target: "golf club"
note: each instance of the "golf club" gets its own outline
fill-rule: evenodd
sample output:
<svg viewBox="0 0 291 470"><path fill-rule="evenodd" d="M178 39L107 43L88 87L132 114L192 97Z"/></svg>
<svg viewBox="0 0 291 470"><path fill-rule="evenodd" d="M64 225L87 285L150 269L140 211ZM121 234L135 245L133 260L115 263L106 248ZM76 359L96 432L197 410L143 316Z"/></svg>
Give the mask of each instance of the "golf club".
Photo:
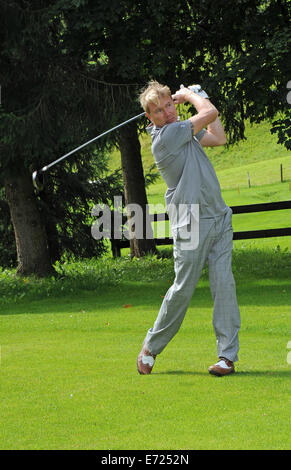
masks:
<svg viewBox="0 0 291 470"><path fill-rule="evenodd" d="M32 175L32 179L34 187L40 191L44 188L44 174L47 170L76 152L88 145L94 142L102 137L133 121L145 115L145 112L131 118L116 126L111 129L106 131L94 138L90 140L69 152L56 160L45 166L41 169L37 171L34 171Z"/></svg>

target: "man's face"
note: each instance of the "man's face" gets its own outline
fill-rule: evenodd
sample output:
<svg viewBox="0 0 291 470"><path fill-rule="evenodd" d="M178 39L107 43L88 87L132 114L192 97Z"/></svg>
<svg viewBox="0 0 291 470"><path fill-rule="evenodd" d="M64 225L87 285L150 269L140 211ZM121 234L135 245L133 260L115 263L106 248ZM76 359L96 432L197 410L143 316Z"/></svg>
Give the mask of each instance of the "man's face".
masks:
<svg viewBox="0 0 291 470"><path fill-rule="evenodd" d="M155 103L150 103L149 106L150 112L145 114L151 121L155 126L159 127L163 127L164 125L172 123L177 121L178 116L176 108L172 98L169 96L164 96L166 97L161 97L159 105L153 104Z"/></svg>

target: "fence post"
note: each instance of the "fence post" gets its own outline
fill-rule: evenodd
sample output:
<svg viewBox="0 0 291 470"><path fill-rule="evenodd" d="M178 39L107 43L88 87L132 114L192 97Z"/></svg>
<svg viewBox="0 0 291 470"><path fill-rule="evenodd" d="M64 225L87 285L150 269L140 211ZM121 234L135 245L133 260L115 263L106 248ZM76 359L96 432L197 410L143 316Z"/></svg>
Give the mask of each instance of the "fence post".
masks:
<svg viewBox="0 0 291 470"><path fill-rule="evenodd" d="M250 188L251 187L250 178L249 172L247 172L248 180L248 187Z"/></svg>
<svg viewBox="0 0 291 470"><path fill-rule="evenodd" d="M283 167L281 163L280 165L280 169L281 179L281 183L283 183Z"/></svg>

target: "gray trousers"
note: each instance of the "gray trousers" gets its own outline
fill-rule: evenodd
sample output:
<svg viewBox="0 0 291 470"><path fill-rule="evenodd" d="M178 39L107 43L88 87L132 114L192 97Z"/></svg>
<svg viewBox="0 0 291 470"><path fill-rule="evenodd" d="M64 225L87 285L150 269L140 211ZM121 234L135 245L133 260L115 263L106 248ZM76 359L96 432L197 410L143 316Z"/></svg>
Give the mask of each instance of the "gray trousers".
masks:
<svg viewBox="0 0 291 470"><path fill-rule="evenodd" d="M224 357L234 362L238 360L238 351L239 347L238 334L240 327L240 314L236 296L236 288L231 266L233 242L232 213L230 208L225 215L215 218L199 220L199 243L196 249L184 249L188 240L181 236L180 229L177 229L176 238L174 235L174 246L173 250L175 265L175 280L163 300L160 310L153 327L148 332L145 339L145 343L152 354L159 354L166 346L178 331L182 323L203 268L208 261L209 269L209 283L214 304L213 311L213 325L217 343L217 351L218 357Z"/></svg>

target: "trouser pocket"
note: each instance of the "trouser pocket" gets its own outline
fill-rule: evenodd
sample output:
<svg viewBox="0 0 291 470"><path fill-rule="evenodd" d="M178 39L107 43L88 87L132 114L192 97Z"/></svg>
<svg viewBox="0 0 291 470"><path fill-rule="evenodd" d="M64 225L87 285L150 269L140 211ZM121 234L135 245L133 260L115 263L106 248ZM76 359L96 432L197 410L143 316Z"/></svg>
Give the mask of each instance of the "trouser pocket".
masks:
<svg viewBox="0 0 291 470"><path fill-rule="evenodd" d="M199 246L199 217L197 221L192 215L190 221L187 225L182 226L172 230L174 241L177 246L177 248L183 251L186 250L196 250Z"/></svg>

